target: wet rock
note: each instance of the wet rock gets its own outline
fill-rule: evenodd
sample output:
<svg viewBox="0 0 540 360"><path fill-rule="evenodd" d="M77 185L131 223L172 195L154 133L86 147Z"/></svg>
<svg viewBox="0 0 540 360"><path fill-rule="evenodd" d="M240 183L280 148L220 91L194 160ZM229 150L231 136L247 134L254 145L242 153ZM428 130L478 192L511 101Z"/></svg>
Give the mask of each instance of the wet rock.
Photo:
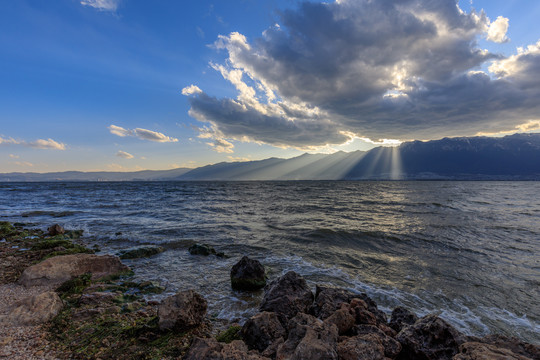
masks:
<svg viewBox="0 0 540 360"><path fill-rule="evenodd" d="M349 338L339 343L337 348L340 360L385 360L384 349L377 336L370 334L362 335Z"/></svg>
<svg viewBox="0 0 540 360"><path fill-rule="evenodd" d="M324 320L324 322L335 325L338 329L338 334L342 335L350 331L355 323L355 317L353 312L348 304L342 304L342 307Z"/></svg>
<svg viewBox="0 0 540 360"><path fill-rule="evenodd" d="M193 343L188 353L185 358L185 360L261 360L270 359L260 355L254 351L249 352L246 344L239 340L232 341L230 344L224 344L219 342L212 338L196 338Z"/></svg>
<svg viewBox="0 0 540 360"><path fill-rule="evenodd" d="M94 292L82 294L78 301L79 305L101 306L114 304L114 300L120 295L120 293L114 292Z"/></svg>
<svg viewBox="0 0 540 360"><path fill-rule="evenodd" d="M382 330L378 327L373 325L357 325L353 327L351 332L355 335L372 335L377 336L384 349L384 355L388 358L393 359L398 356L401 351L402 347L400 343L392 337L388 335Z"/></svg>
<svg viewBox="0 0 540 360"><path fill-rule="evenodd" d="M418 319L416 315L407 309L401 306L396 308L392 311L391 318L389 324L389 326L397 332L401 331L402 328L407 325L411 325L415 323Z"/></svg>
<svg viewBox="0 0 540 360"><path fill-rule="evenodd" d="M500 335L489 335L477 341L484 343L507 349L517 354L525 356L535 360L540 360L540 346L535 345L524 342L514 337L508 337Z"/></svg>
<svg viewBox="0 0 540 360"><path fill-rule="evenodd" d="M316 291L315 300L310 309L310 313L319 318L324 320L340 308L343 303L350 303L351 300L356 297L356 294L343 289L320 286L316 285Z"/></svg>
<svg viewBox="0 0 540 360"><path fill-rule="evenodd" d="M285 330L281 324L277 315L272 312L262 312L247 320L241 331L242 337L247 345L252 348L262 352L269 346L280 338L285 339L287 335Z"/></svg>
<svg viewBox="0 0 540 360"><path fill-rule="evenodd" d="M415 324L406 327L398 334L396 339L402 344L402 351L397 359L403 360L407 359L442 360L448 360L458 353L460 345L464 342L464 338L458 331L445 321L435 315L428 315L418 320Z"/></svg>
<svg viewBox="0 0 540 360"><path fill-rule="evenodd" d="M48 235L53 236L64 234L65 232L64 228L58 224L54 224L48 228Z"/></svg>
<svg viewBox="0 0 540 360"><path fill-rule="evenodd" d="M90 254L76 254L70 255L55 256L35 265L29 267L24 270L18 282L25 286L54 286L59 285L73 278L91 272L93 280L107 276L109 276L129 271L129 267L121 263L120 259L116 256L106 255L101 256Z"/></svg>
<svg viewBox="0 0 540 360"><path fill-rule="evenodd" d="M59 313L63 307L63 303L59 296L53 291L49 291L22 300L14 304L10 307L9 314L0 318L0 324L16 326L41 324L49 321Z"/></svg>
<svg viewBox="0 0 540 360"><path fill-rule="evenodd" d="M193 255L201 255L205 256L214 255L218 257L223 257L225 256L223 252L216 252L216 250L212 247L208 245L204 244L193 244L193 245L189 247L188 251Z"/></svg>
<svg viewBox="0 0 540 360"><path fill-rule="evenodd" d="M168 330L175 329L181 331L187 330L199 326L203 321L207 308L207 301L200 295L191 289L186 291L181 291L174 295L163 300L158 308L159 324L159 328L162 330Z"/></svg>
<svg viewBox="0 0 540 360"><path fill-rule="evenodd" d="M291 271L268 284L265 288L265 292L260 309L262 311L276 312L283 323L294 316L299 312L307 312L313 301L313 295L304 278L292 271Z"/></svg>
<svg viewBox="0 0 540 360"><path fill-rule="evenodd" d="M264 266L258 261L244 256L241 260L232 267L230 274L232 288L239 290L256 290L262 288L266 285L266 275Z"/></svg>
<svg viewBox="0 0 540 360"><path fill-rule="evenodd" d="M162 247L158 246L143 246L145 247L140 247L126 250L121 252L117 254L121 259L131 259L144 258L152 256L161 253L166 250Z"/></svg>
<svg viewBox="0 0 540 360"><path fill-rule="evenodd" d="M350 306L351 310L355 317L355 324L360 324L377 325L377 319L375 315L369 311L369 307L364 300L355 298L356 299L351 300Z"/></svg>
<svg viewBox="0 0 540 360"><path fill-rule="evenodd" d="M325 323L321 320L314 317L314 316L302 313L299 313L289 321L288 328L288 339L277 349L276 360L294 359L331 360L338 359L337 349L338 330L336 326L332 324Z"/></svg>
<svg viewBox="0 0 540 360"><path fill-rule="evenodd" d="M460 345L460 353L454 356L452 360L527 360L531 358L520 355L515 353L508 349L498 347L494 345L476 342L468 342Z"/></svg>
<svg viewBox="0 0 540 360"><path fill-rule="evenodd" d="M350 291L344 289L320 286L316 286L316 291L315 300L310 309L310 313L321 319L325 319L339 309L343 303L349 303L354 299L360 299L366 303L366 309L375 316L376 321L379 323L387 323L386 315L382 311L378 310L377 305L367 294L356 294Z"/></svg>

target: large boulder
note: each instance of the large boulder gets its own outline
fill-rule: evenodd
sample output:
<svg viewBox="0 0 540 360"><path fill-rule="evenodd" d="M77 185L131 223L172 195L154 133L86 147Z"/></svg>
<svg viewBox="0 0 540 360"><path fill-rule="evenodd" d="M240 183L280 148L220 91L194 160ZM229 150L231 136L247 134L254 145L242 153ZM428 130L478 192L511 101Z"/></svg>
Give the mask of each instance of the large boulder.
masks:
<svg viewBox="0 0 540 360"><path fill-rule="evenodd" d="M494 345L476 342L468 342L460 345L460 353L454 356L452 360L530 360L531 358L520 355L515 353L510 350L504 348L500 348Z"/></svg>
<svg viewBox="0 0 540 360"><path fill-rule="evenodd" d="M262 312L247 320L241 330L242 338L248 346L262 352L269 346L274 343L280 338L284 340L287 336L286 331L281 324L277 315L272 312Z"/></svg>
<svg viewBox="0 0 540 360"><path fill-rule="evenodd" d="M379 340L384 349L384 355L388 358L392 359L396 358L401 351L402 347L400 343L392 337L388 335L382 330L378 327L373 325L357 325L352 328L351 333L355 335L371 335L376 336Z"/></svg>
<svg viewBox="0 0 540 360"><path fill-rule="evenodd" d="M288 326L288 337L286 341L277 348L276 360L300 360L304 359L317 360L338 360L337 348L338 330L335 325L326 323L321 320L314 317L314 316L302 313L298 313L295 317L290 320Z"/></svg>
<svg viewBox="0 0 540 360"><path fill-rule="evenodd" d="M245 343L239 340L235 340L228 344L219 343L219 342L212 338L196 338L193 342L187 355L186 355L185 360L269 360L269 358L263 357L255 351L249 351Z"/></svg>
<svg viewBox="0 0 540 360"><path fill-rule="evenodd" d="M232 267L230 274L232 288L239 290L256 290L262 288L266 285L266 275L264 266L258 261L244 256L241 260Z"/></svg>
<svg viewBox="0 0 540 360"><path fill-rule="evenodd" d="M181 291L174 295L167 298L162 301L158 308L159 324L159 328L162 330L169 330L174 329L180 331L184 331L198 326L203 322L207 308L207 302L201 295L192 290L188 290L186 291Z"/></svg>
<svg viewBox="0 0 540 360"><path fill-rule="evenodd" d="M54 291L50 291L26 298L10 306L8 314L0 317L0 324L14 326L37 325L47 322L54 318L63 308L63 303L59 296Z"/></svg>
<svg viewBox="0 0 540 360"><path fill-rule="evenodd" d="M508 337L500 335L489 335L485 337L478 340L480 342L496 346L496 347L508 349L517 354L525 356L535 360L540 360L540 346L524 342L514 337Z"/></svg>
<svg viewBox="0 0 540 360"><path fill-rule="evenodd" d="M304 278L292 271L291 271L268 284L265 288L265 293L260 308L261 311L276 312L280 317L280 321L284 322L293 317L299 312L303 313L307 312L313 301L313 295Z"/></svg>
<svg viewBox="0 0 540 360"><path fill-rule="evenodd" d="M403 307L396 307L392 312L390 321L388 325L397 332L401 331L402 328L407 325L411 325L415 323L418 319L416 315L407 309Z"/></svg>
<svg viewBox="0 0 540 360"><path fill-rule="evenodd" d="M458 353L459 347L465 340L464 336L444 320L435 315L428 315L418 320L415 324L406 327L398 334L396 339L402 344L402 350L398 358L399 360L449 360Z"/></svg>
<svg viewBox="0 0 540 360"><path fill-rule="evenodd" d="M350 303L351 300L356 297L356 294L346 290L338 288L326 287L317 285L316 288L315 299L313 304L310 309L310 313L319 318L324 320L340 308L343 303Z"/></svg>
<svg viewBox="0 0 540 360"><path fill-rule="evenodd" d="M29 267L24 270L18 282L26 287L33 286L57 286L75 277L88 273L92 273L92 279L96 279L124 272L129 271L129 267L121 263L120 259L117 256L105 255L100 256L92 254L76 254L70 255L57 256L47 259L40 263Z"/></svg>
<svg viewBox="0 0 540 360"><path fill-rule="evenodd" d="M384 360L385 358L384 349L379 339L374 335L368 334L348 338L338 344L337 349L340 360Z"/></svg>
<svg viewBox="0 0 540 360"><path fill-rule="evenodd" d="M367 306L366 309L375 316L376 321L379 323L387 323L386 315L378 309L377 305L366 293L357 294L344 289L321 286L316 286L315 300L310 309L310 313L321 319L325 319L339 309L343 303L349 303L354 299L360 299L365 302Z"/></svg>

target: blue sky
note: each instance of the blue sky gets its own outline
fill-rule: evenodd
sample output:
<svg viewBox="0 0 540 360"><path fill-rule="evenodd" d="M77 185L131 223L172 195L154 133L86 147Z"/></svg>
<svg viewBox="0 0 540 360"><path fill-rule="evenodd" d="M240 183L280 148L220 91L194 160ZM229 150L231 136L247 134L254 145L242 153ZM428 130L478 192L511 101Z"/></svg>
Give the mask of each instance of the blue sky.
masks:
<svg viewBox="0 0 540 360"><path fill-rule="evenodd" d="M0 172L26 171L109 170L167 169L177 167L192 167L223 161L296 156L306 151L321 152L364 150L382 143L391 144L410 139L433 139L445 136L499 135L520 131L538 131L540 82L534 70L539 69L540 3L528 0L459 2L459 12L453 0L441 0L440 8L430 8L429 1L403 1L399 8L384 0L368 7L366 0L318 2L241 0L219 1L64 0L46 1L17 0L4 3L0 20ZM435 54L426 66L422 61L428 54Z"/></svg>

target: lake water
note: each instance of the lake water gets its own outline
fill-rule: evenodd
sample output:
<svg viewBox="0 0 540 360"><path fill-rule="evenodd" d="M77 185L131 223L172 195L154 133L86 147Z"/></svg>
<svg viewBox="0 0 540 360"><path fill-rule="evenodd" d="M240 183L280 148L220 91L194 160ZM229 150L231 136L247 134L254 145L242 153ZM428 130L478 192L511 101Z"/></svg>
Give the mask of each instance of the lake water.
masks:
<svg viewBox="0 0 540 360"><path fill-rule="evenodd" d="M402 304L420 315L435 312L466 333L476 335L502 333L540 344L540 182L375 182L136 182L112 183L0 183L0 220L30 222L42 227L58 222L66 228L84 228L88 243L101 245L102 253L115 253L122 249L143 244L160 244L168 250L152 258L124 261L136 271L136 278L158 281L167 288L165 296L179 289L194 288L209 300L209 314L218 321L242 321L256 311L263 292L247 294L231 291L229 277L230 267L244 255L260 260L268 269L272 279L291 269L304 276L313 287L317 284L328 284L368 293L386 312ZM226 259L190 255L187 248L195 242L208 244L229 255Z"/></svg>

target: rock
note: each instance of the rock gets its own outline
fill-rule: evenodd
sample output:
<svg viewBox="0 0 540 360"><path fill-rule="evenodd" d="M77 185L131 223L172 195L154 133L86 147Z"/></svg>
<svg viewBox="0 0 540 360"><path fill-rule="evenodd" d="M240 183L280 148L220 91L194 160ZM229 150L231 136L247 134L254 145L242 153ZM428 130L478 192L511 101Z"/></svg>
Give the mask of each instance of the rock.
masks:
<svg viewBox="0 0 540 360"><path fill-rule="evenodd" d="M230 274L232 288L239 290L256 290L262 288L266 285L266 279L265 268L259 261L251 259L244 255L241 260L232 267Z"/></svg>
<svg viewBox="0 0 540 360"><path fill-rule="evenodd" d="M292 271L291 271L268 284L265 288L265 292L260 309L262 311L276 312L280 317L280 321L284 322L293 317L299 312L307 312L313 301L313 295L304 278Z"/></svg>
<svg viewBox="0 0 540 360"><path fill-rule="evenodd" d="M530 358L515 353L508 349L498 347L494 345L476 342L468 342L460 345L460 353L454 356L452 360L526 360L530 359Z"/></svg>
<svg viewBox="0 0 540 360"><path fill-rule="evenodd" d="M18 282L26 287L33 286L54 286L59 285L68 280L86 273L91 273L93 280L107 276L109 276L124 272L129 271L129 267L121 263L120 259L117 256L105 255L100 256L91 254L76 254L72 255L67 255L57 256L47 259L40 263L29 267L24 270Z"/></svg>
<svg viewBox="0 0 540 360"><path fill-rule="evenodd" d="M53 291L49 291L22 300L12 305L8 315L0 318L0 324L16 326L29 325L38 325L49 321L55 317L63 308L63 303L59 296Z"/></svg>
<svg viewBox="0 0 540 360"><path fill-rule="evenodd" d="M391 318L389 324L389 326L397 332L401 331L402 328L406 325L411 325L415 323L418 319L416 315L407 309L401 306L396 308L392 311Z"/></svg>
<svg viewBox="0 0 540 360"><path fill-rule="evenodd" d="M401 351L402 347L400 343L392 337L387 335L383 330L376 326L372 325L357 325L353 327L351 332L355 335L373 335L377 336L384 349L384 355L388 358L392 359L398 356Z"/></svg>
<svg viewBox="0 0 540 360"><path fill-rule="evenodd" d="M302 359L319 360L338 360L337 349L338 330L336 325L325 323L321 320L314 317L314 316L302 313L298 313L295 317L290 320L288 326L288 339L277 349L276 360L298 360Z"/></svg>
<svg viewBox="0 0 540 360"><path fill-rule="evenodd" d="M362 324L377 325L377 319L375 315L368 310L368 306L364 300L355 298L356 299L351 300L350 306L351 310L355 317L355 324Z"/></svg>
<svg viewBox="0 0 540 360"><path fill-rule="evenodd" d="M163 300L158 308L159 324L159 328L162 330L168 330L175 329L181 331L187 330L199 326L203 321L207 308L207 301L200 295L191 289L186 291L181 291L174 295Z"/></svg>
<svg viewBox="0 0 540 360"><path fill-rule="evenodd" d="M310 313L321 319L325 319L339 309L343 303L350 303L354 298L363 300L366 304L366 309L373 314L379 323L387 323L386 315L382 311L378 310L377 305L367 294L356 294L350 291L338 288L334 288L321 286L317 286L315 300L310 309Z"/></svg>
<svg viewBox="0 0 540 360"><path fill-rule="evenodd" d="M195 244L191 246L190 246L188 250L192 255L202 255L204 256L215 255L219 257L223 257L225 256L223 252L216 252L216 250L212 247L208 245L204 244Z"/></svg>
<svg viewBox="0 0 540 360"><path fill-rule="evenodd" d="M377 336L369 334L352 337L338 344L337 349L340 360L385 360L384 349Z"/></svg>
<svg viewBox="0 0 540 360"><path fill-rule="evenodd" d="M166 250L162 247L158 246L143 246L145 247L140 247L126 250L119 253L118 256L122 259L133 259L149 257L163 252Z"/></svg>
<svg viewBox="0 0 540 360"><path fill-rule="evenodd" d="M48 228L48 235L53 236L64 234L65 232L64 228L58 224L54 224Z"/></svg>
<svg viewBox="0 0 540 360"><path fill-rule="evenodd" d="M540 360L540 346L535 345L524 342L514 337L508 337L500 335L489 335L485 337L480 339L479 338L479 342L494 345L500 348L504 348L512 351L517 354L525 356L535 360Z"/></svg>
<svg viewBox="0 0 540 360"><path fill-rule="evenodd" d="M319 318L324 320L340 308L343 303L349 303L357 295L347 290L320 286L316 285L316 291L315 300L310 309L310 313Z"/></svg>
<svg viewBox="0 0 540 360"><path fill-rule="evenodd" d="M324 320L327 323L337 325L339 335L342 335L346 333L351 330L355 323L355 317L352 312L350 306L347 304L342 304L342 307Z"/></svg>
<svg viewBox="0 0 540 360"><path fill-rule="evenodd" d="M398 358L399 360L412 359L419 359L430 360L434 359L443 360L450 359L458 353L460 345L464 342L464 338L458 331L445 321L435 315L428 315L418 320L415 324L406 327L398 334L396 339L402 344L402 350Z"/></svg>
<svg viewBox="0 0 540 360"><path fill-rule="evenodd" d="M195 338L188 353L184 359L187 360L262 360L266 359L269 360L269 358L263 357L254 351L249 352L247 346L242 341L238 340L233 341L229 344L220 343L212 338Z"/></svg>
<svg viewBox="0 0 540 360"><path fill-rule="evenodd" d="M261 352L262 352L269 346L281 338L286 339L287 335L286 331L281 324L277 315L272 312L262 312L247 320L241 331L242 337L247 345L251 348L256 349Z"/></svg>

